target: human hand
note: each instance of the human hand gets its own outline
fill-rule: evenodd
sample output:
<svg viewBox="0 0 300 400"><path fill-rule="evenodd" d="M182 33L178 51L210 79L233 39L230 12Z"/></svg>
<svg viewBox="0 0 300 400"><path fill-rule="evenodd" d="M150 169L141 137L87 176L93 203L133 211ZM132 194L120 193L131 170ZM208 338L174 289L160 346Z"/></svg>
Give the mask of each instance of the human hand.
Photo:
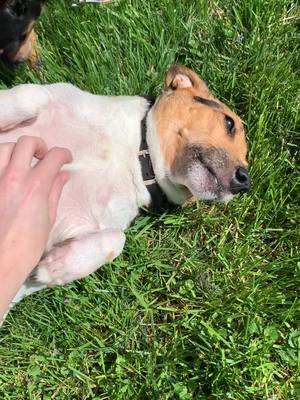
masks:
<svg viewBox="0 0 300 400"><path fill-rule="evenodd" d="M63 165L72 161L72 157L69 150L61 148L53 148L48 151L47 147L43 140L37 137L23 136L15 143L0 144L0 263L0 267L5 264L15 268L20 268L20 275L27 269L27 273L24 278L29 274L31 269L38 263L44 251L50 231L55 221L58 202L64 185L68 178L68 173L60 171ZM34 157L40 160L35 166L31 166Z"/></svg>

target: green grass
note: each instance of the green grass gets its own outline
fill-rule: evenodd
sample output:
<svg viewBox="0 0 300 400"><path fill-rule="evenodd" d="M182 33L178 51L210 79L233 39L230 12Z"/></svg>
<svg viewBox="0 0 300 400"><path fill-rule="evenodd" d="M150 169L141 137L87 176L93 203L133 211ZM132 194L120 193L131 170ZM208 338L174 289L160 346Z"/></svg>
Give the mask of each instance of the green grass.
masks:
<svg viewBox="0 0 300 400"><path fill-rule="evenodd" d="M248 195L238 196L227 205L202 203L158 217L145 214L128 230L125 251L114 263L105 266L92 276L64 287L46 290L29 297L13 309L0 333L0 399L150 399L287 400L300 399L300 309L299 300L300 268L299 247L300 185L299 162L299 105L300 101L299 34L300 9L296 2L277 0L213 1L179 0L121 0L106 6L85 6L72 10L66 2L53 0L38 23L44 68L40 75L23 65L13 77L1 71L2 87L8 83L69 81L90 92L106 94L130 94L159 93L167 66L175 62L183 63L199 73L218 97L229 104L245 121L250 149L249 160L254 187Z"/></svg>

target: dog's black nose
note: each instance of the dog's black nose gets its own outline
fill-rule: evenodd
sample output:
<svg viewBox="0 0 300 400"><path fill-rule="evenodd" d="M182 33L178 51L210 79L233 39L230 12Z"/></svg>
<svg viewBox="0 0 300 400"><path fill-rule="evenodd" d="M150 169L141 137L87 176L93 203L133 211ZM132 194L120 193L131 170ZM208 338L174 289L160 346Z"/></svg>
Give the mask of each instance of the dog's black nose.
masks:
<svg viewBox="0 0 300 400"><path fill-rule="evenodd" d="M249 190L251 186L251 182L250 178L246 169L242 167L238 167L235 172L233 177L230 183L230 189L232 193L232 194L236 194L242 191L247 191Z"/></svg>

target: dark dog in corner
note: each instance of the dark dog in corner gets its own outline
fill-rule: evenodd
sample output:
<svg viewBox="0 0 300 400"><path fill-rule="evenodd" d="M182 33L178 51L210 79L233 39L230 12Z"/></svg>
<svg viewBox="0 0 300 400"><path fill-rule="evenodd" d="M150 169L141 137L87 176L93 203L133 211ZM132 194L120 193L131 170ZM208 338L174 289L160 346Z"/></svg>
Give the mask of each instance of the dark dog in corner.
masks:
<svg viewBox="0 0 300 400"><path fill-rule="evenodd" d="M35 22L40 15L46 0L0 0L0 56L3 61L10 63L16 63L28 60L33 66L36 66L38 61L37 50L37 39L34 30Z"/></svg>

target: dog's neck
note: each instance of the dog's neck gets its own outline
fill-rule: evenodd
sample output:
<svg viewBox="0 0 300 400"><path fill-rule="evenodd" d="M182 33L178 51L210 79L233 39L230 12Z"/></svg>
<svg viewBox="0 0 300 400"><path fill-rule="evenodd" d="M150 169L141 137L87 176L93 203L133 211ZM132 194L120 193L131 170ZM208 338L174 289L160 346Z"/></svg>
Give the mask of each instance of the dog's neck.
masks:
<svg viewBox="0 0 300 400"><path fill-rule="evenodd" d="M181 205L191 197L191 193L183 186L172 182L172 178L171 173L166 166L163 155L161 150L159 137L156 131L155 116L153 111L155 107L148 97L136 96L116 96L118 97L99 96L95 95L95 100L97 104L97 109L102 109L101 113L97 114L97 124L100 130L103 130L110 139L116 151L122 153L126 148L130 153L133 149L138 158L134 158L127 159L124 152L124 163L130 163L133 180L135 185L137 204L138 208L150 208L156 204L156 209L160 210L169 209L172 204ZM145 120L145 126L146 138L149 154L149 160L153 168L153 177L157 182L156 191L159 197L153 201L153 197L145 184L146 177L143 176L140 158L141 140L141 122ZM165 194L166 198L163 198L161 191ZM122 164L122 157L120 160Z"/></svg>
<svg viewBox="0 0 300 400"><path fill-rule="evenodd" d="M148 107L144 117L141 122L141 139L139 151L139 162L140 162L143 181L151 197L151 201L150 208L156 211L161 211L169 209L173 205L168 201L167 197L160 187L156 179L151 159L148 145L147 140L147 119L148 113L152 106L154 105L156 98L148 96L142 96L147 100L149 109Z"/></svg>
<svg viewBox="0 0 300 400"><path fill-rule="evenodd" d="M149 106L141 125L141 136L144 136L149 150L149 174L153 169L153 178L151 175L151 180L156 180L150 185L146 185L150 193L154 208L163 209L170 208L171 204L181 205L187 201L191 197L191 193L184 186L173 183L170 179L167 168L166 168L154 122L153 106L155 102L155 99L145 97L148 102ZM143 175L143 179L145 183L147 176Z"/></svg>

